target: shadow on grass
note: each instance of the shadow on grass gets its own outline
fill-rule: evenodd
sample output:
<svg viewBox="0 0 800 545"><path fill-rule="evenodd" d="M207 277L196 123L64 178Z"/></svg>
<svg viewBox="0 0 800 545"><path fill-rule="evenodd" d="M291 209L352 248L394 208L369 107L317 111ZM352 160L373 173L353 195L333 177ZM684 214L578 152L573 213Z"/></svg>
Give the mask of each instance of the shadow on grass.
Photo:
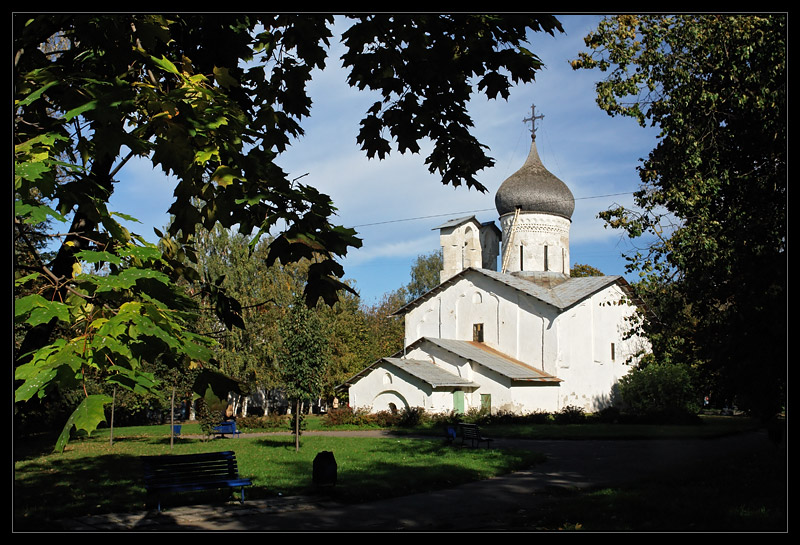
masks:
<svg viewBox="0 0 800 545"><path fill-rule="evenodd" d="M353 503L444 488L487 477L486 468L500 467L504 471L531 465L537 461L532 453L451 447L438 440L399 441L391 439L364 439L349 441L345 439L301 438L300 452L294 455L294 439L290 436L270 436L254 439L209 440L182 438L175 440L175 454L213 450L232 450L236 452L241 476L253 479L253 486L246 488L246 500L283 496L321 494L337 501ZM57 525L55 521L105 513L132 513L152 510L153 503L144 489L141 456L155 453L170 454L169 437L126 436L114 439L114 447L101 440L76 441L64 455L50 455L52 443L45 455L34 456L38 448L32 448L17 466L14 487L14 528L21 531L55 529ZM334 450L338 466L338 481L336 486L318 490L312 481L313 457L321 450ZM166 508L181 505L223 503L231 497L231 490L224 489L194 493L170 494L161 500Z"/></svg>
<svg viewBox="0 0 800 545"><path fill-rule="evenodd" d="M311 495L320 494L342 503L359 503L392 497L442 489L531 466L544 461L543 455L524 450L474 449L449 445L441 440L424 440L404 441L400 450L395 440L379 439L364 444L369 446L362 450L336 449L336 443L305 442L301 436L301 456L294 460L285 458L269 462L276 479L281 475L307 475L299 487L295 480L291 488L284 489L283 493L293 495ZM337 484L332 487L316 488L312 481L313 459L320 450L331 450L337 462ZM294 450L294 441L271 438L257 441L264 447ZM280 482L272 482L272 490L280 489Z"/></svg>
<svg viewBox="0 0 800 545"><path fill-rule="evenodd" d="M14 514L15 530L42 530L48 520L68 518L84 515L120 511L124 512L145 509L145 491L140 478L141 464L137 456L108 454L99 456L74 459L44 458L42 462L31 462L26 464L24 473L17 472L14 489Z"/></svg>

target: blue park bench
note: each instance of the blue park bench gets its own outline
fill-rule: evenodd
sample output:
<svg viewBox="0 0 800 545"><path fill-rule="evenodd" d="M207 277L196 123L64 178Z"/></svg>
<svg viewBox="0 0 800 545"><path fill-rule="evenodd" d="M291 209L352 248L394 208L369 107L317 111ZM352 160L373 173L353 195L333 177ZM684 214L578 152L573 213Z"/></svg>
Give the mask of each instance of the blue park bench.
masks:
<svg viewBox="0 0 800 545"><path fill-rule="evenodd" d="M468 440L472 447L479 447L481 442L485 442L487 447L490 448L493 439L482 435L479 427L475 424L459 423L458 427L462 437L461 446L464 446Z"/></svg>
<svg viewBox="0 0 800 545"><path fill-rule="evenodd" d="M233 435L231 436L236 437L242 433L238 430L237 430L235 421L231 420L222 423L214 427L212 432L215 436L219 436L223 437L228 434Z"/></svg>
<svg viewBox="0 0 800 545"><path fill-rule="evenodd" d="M148 495L156 497L159 513L161 509L161 498L164 493L230 488L240 490L240 503L244 503L244 487L252 485L252 480L239 477L235 453L231 451L181 455L142 456L144 472L144 482Z"/></svg>

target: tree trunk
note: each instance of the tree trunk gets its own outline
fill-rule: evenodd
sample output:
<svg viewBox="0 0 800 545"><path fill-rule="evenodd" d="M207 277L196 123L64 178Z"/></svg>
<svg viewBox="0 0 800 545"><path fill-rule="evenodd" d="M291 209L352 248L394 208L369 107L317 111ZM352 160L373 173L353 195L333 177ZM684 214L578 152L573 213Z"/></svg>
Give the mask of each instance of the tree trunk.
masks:
<svg viewBox="0 0 800 545"><path fill-rule="evenodd" d="M174 409L175 389L173 386L172 390L171 401L170 424L170 450L172 450L174 441Z"/></svg>
<svg viewBox="0 0 800 545"><path fill-rule="evenodd" d="M299 428L300 412L300 400L296 398L295 403L296 411L294 416L295 420L295 440L296 452L299 452L299 440L300 432Z"/></svg>
<svg viewBox="0 0 800 545"><path fill-rule="evenodd" d="M114 417L116 391L116 387L114 387L112 395L112 400L110 430L110 445L113 445Z"/></svg>

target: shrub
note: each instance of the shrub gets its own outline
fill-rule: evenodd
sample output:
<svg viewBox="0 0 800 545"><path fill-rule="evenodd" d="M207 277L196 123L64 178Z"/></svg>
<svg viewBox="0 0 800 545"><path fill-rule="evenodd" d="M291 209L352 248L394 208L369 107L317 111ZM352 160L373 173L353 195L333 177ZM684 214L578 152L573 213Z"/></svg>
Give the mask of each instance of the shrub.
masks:
<svg viewBox="0 0 800 545"><path fill-rule="evenodd" d="M511 411L505 410L499 410L490 416L491 423L496 424L512 424L520 422L522 419L522 417Z"/></svg>
<svg viewBox="0 0 800 545"><path fill-rule="evenodd" d="M346 406L328 411L323 418L323 424L326 426L336 426L351 425L355 426L368 425L375 421L375 417L369 413L366 409L356 409Z"/></svg>
<svg viewBox="0 0 800 545"><path fill-rule="evenodd" d="M212 411L205 399L200 398L195 402L197 419L199 421L202 432L207 436L210 436L213 432L213 428L220 422L216 411Z"/></svg>
<svg viewBox="0 0 800 545"><path fill-rule="evenodd" d="M595 418L598 422L605 423L615 423L620 421L621 411L619 407L615 406L607 406L600 410L595 414Z"/></svg>
<svg viewBox="0 0 800 545"><path fill-rule="evenodd" d="M438 426L451 426L463 421L463 414L457 412L453 410L446 413L437 413L428 415L428 418L431 423Z"/></svg>
<svg viewBox="0 0 800 545"><path fill-rule="evenodd" d="M237 427L244 429L282 429L286 427L287 415L273 414L272 415L237 417Z"/></svg>
<svg viewBox="0 0 800 545"><path fill-rule="evenodd" d="M426 416L425 408L421 407L406 407L400 412L398 425L404 427L412 427L418 425L423 422Z"/></svg>
<svg viewBox="0 0 800 545"><path fill-rule="evenodd" d="M549 412L541 411L536 411L526 414L521 417L521 421L528 424L546 424L552 422L552 416Z"/></svg>
<svg viewBox="0 0 800 545"><path fill-rule="evenodd" d="M386 411L381 411L369 416L371 416L370 420L380 427L390 427L399 425L401 421L401 414L395 411L391 411L385 410Z"/></svg>
<svg viewBox="0 0 800 545"><path fill-rule="evenodd" d="M690 371L682 364L662 364L654 363L642 368L637 368L619 380L619 392L624 413L639 420L654 423L685 423L696 419L700 408L693 386Z"/></svg>
<svg viewBox="0 0 800 545"><path fill-rule="evenodd" d="M575 406L569 405L564 407L557 413L553 414L554 421L558 424L575 424L584 423L586 420L586 415L583 408Z"/></svg>
<svg viewBox="0 0 800 545"><path fill-rule="evenodd" d="M307 424L305 417L306 415L301 412L294 411L287 420L291 433L301 435L306 430Z"/></svg>

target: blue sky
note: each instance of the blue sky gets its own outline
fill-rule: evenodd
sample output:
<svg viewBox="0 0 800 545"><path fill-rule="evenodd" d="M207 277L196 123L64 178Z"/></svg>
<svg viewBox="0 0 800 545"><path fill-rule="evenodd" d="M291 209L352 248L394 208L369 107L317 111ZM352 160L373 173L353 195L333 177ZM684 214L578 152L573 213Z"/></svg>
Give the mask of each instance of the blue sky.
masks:
<svg viewBox="0 0 800 545"><path fill-rule="evenodd" d="M364 247L350 252L341 262L364 302L371 303L408 282L410 269L417 256L439 250L439 234L433 229L448 219L473 214L481 221L498 221L493 195L502 182L523 164L530 147L529 124L523 123L535 103L537 113L545 116L537 125L537 148L545 166L569 186L576 199L570 235L571 263L590 264L608 275L625 274L621 254L633 248L621 232L605 228L597 214L615 204L632 207L632 193L640 186L636 168L656 144L656 131L639 127L632 119L608 117L595 103L595 83L603 74L592 71L573 71L568 62L585 48L583 39L602 18L591 15L558 15L566 34L531 33L528 47L546 64L533 83L514 87L508 100L489 100L477 94L469 106L477 139L489 147L489 155L495 159L495 167L478 173L478 178L488 189L488 193L442 185L438 178L428 172L424 162L428 145L417 155L394 153L384 160L368 160L356 142L358 123L376 96L348 88L339 58L343 50L337 41L332 42L326 70L316 74L309 90L313 101L311 117L303 122L305 133L278 162L291 178L305 175L302 181L330 195L339 212L335 223L357 228ZM137 217L143 224L129 227L154 241L153 227L164 228L175 184L145 160L127 165L108 207Z"/></svg>

